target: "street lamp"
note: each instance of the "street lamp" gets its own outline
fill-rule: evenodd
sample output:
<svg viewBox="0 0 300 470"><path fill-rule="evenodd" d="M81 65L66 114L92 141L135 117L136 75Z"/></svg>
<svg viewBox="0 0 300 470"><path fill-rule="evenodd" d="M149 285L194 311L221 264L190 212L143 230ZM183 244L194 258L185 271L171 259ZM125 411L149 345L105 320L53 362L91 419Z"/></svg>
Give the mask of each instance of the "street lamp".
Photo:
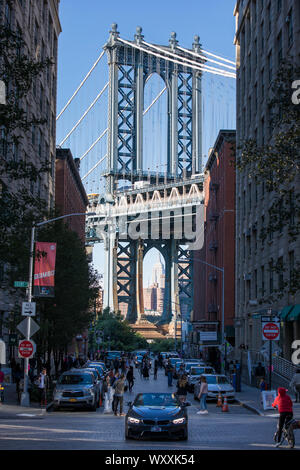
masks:
<svg viewBox="0 0 300 470"><path fill-rule="evenodd" d="M91 215L96 215L96 212L89 212L87 213L76 213L68 214L61 216L48 220L33 224L31 230L30 256L29 265L28 293L28 302L32 302L32 289L33 267L34 252L35 234L35 229L46 224L65 218L74 216ZM24 357L24 383L23 392L21 396L21 406L30 406L29 400L28 385L28 369L29 359ZM29 315L27 323L26 338L28 341L30 338L30 328L31 318Z"/></svg>

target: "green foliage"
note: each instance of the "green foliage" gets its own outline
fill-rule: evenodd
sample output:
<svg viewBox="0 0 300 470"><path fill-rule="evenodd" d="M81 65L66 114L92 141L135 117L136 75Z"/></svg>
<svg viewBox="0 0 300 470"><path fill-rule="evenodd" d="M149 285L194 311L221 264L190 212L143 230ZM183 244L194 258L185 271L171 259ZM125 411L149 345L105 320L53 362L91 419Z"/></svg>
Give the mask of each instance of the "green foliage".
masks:
<svg viewBox="0 0 300 470"><path fill-rule="evenodd" d="M155 353L163 352L164 351L174 351L175 349L175 340L171 338L167 338L165 339L158 339L154 340L154 342L150 344L150 350ZM181 341L177 342L177 346L180 346L180 342Z"/></svg>
<svg viewBox="0 0 300 470"><path fill-rule="evenodd" d="M98 347L95 342L95 332L98 331L103 332L104 340L101 344L101 348L115 350L128 351L132 351L139 348L148 348L149 346L146 339L132 329L127 321L123 319L122 315L118 312L111 312L109 308L105 308L100 316L99 316L90 332L89 344L96 350Z"/></svg>

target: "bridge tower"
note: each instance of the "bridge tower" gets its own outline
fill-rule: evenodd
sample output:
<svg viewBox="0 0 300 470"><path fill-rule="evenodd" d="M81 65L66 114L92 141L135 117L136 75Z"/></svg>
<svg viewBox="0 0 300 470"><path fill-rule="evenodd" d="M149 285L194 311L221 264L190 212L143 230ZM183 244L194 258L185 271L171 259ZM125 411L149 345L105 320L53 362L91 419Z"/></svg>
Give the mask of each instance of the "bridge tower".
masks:
<svg viewBox="0 0 300 470"><path fill-rule="evenodd" d="M109 79L108 157L107 161L105 197L102 203L102 218L108 225L103 232L105 246L104 305L120 311L120 305L125 306L126 317L131 324L139 321L144 310L143 301L143 258L152 247L157 248L165 260L165 287L163 323L170 323L180 311L188 318L193 310L193 251L189 248L180 228L176 231L174 211L180 214L180 225L184 223L183 210L188 204L195 219L195 206L201 202L203 189L202 156L201 73L182 61L187 55L178 45L176 34L172 33L168 46L157 46L145 43L142 28L138 27L133 41L126 41L120 38L117 25L113 23L108 41L104 47L108 57ZM167 126L167 172L159 173L143 171L143 129L144 89L147 78L157 72L163 80L167 90L168 121ZM148 229L152 217L150 236L137 231L131 236L122 227L122 217L126 215L125 226L129 221L134 222L138 214L143 214L145 224ZM204 60L195 56L202 51L199 37L195 36L192 50L193 60L202 65ZM119 182L125 179L132 185L131 190L119 191ZM164 238L164 219L172 225L170 237ZM157 220L158 229L153 237L153 220ZM174 198L178 203L173 206Z"/></svg>

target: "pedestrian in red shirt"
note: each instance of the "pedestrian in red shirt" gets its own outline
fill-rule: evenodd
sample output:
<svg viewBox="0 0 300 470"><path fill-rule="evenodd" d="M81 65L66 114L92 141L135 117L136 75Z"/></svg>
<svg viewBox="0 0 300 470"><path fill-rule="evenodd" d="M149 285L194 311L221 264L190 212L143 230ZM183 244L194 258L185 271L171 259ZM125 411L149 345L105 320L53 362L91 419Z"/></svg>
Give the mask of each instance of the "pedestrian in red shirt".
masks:
<svg viewBox="0 0 300 470"><path fill-rule="evenodd" d="M278 423L277 432L274 437L274 439L276 435L277 444L276 448L279 447L281 439L282 431L284 424L291 420L293 417L293 404L290 396L286 394L286 389L281 386L278 390L278 394L275 399L272 405L275 409L277 407L280 415Z"/></svg>

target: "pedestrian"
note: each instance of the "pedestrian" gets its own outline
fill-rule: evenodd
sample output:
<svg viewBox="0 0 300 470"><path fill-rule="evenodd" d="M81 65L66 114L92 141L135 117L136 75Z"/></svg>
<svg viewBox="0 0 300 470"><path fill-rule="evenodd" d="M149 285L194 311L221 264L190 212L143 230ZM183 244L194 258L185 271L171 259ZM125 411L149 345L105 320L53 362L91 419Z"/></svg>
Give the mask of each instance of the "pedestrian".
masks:
<svg viewBox="0 0 300 470"><path fill-rule="evenodd" d="M177 383L177 394L180 401L180 402L184 403L186 401L188 382L187 377L184 373L184 375L181 375Z"/></svg>
<svg viewBox="0 0 300 470"><path fill-rule="evenodd" d="M1 363L0 366L0 383L1 385L4 381L4 373L1 369Z"/></svg>
<svg viewBox="0 0 300 470"><path fill-rule="evenodd" d="M159 362L157 357L155 357L154 364L154 378L156 381L157 377L158 367Z"/></svg>
<svg viewBox="0 0 300 470"><path fill-rule="evenodd" d="M143 364L143 378L145 379L149 379L149 367L148 362L146 359Z"/></svg>
<svg viewBox="0 0 300 470"><path fill-rule="evenodd" d="M278 394L271 406L275 408L277 407L279 412L279 419L277 427L277 431L274 436L274 438L277 442L276 447L279 447L281 439L282 431L284 424L291 420L293 417L293 404L290 396L286 394L287 390L281 386L278 390Z"/></svg>
<svg viewBox="0 0 300 470"><path fill-rule="evenodd" d="M121 374L120 378L115 382L113 386L115 390L113 408L114 413L117 417L118 405L120 406L120 411L119 416L124 416L123 409L123 399L125 388L125 375Z"/></svg>
<svg viewBox="0 0 300 470"><path fill-rule="evenodd" d="M128 371L127 374L126 378L128 383L129 392L131 392L133 387L135 378L134 377L133 366L130 366Z"/></svg>
<svg viewBox="0 0 300 470"><path fill-rule="evenodd" d="M200 401L200 410L196 413L199 414L207 414L208 412L207 408L206 399L208 392L208 386L207 381L205 376L201 376L200 380L201 384L199 393L198 397Z"/></svg>
<svg viewBox="0 0 300 470"><path fill-rule="evenodd" d="M257 387L261 386L260 385L261 379L265 378L265 369L262 365L260 361L255 369L255 374Z"/></svg>
<svg viewBox="0 0 300 470"><path fill-rule="evenodd" d="M180 364L180 366L177 374L178 378L183 377L181 376L185 375L185 369L184 364Z"/></svg>
<svg viewBox="0 0 300 470"><path fill-rule="evenodd" d="M19 403L21 399L21 397L20 383L22 376L22 372L20 364L18 363L15 368L15 375L16 389L17 399Z"/></svg>
<svg viewBox="0 0 300 470"><path fill-rule="evenodd" d="M112 396L113 396L111 392L112 388L110 381L110 376L108 375L106 375L103 385L102 389L102 393L104 397L104 410L103 412L107 414L112 412Z"/></svg>
<svg viewBox="0 0 300 470"><path fill-rule="evenodd" d="M46 368L44 367L41 372L39 378L39 384L38 386L40 394L40 405L43 406L43 405L46 406L47 402L47 391L49 387L49 377L48 379Z"/></svg>
<svg viewBox="0 0 300 470"><path fill-rule="evenodd" d="M172 386L173 376L173 367L169 358L166 367L166 372L168 379L168 385L169 387Z"/></svg>
<svg viewBox="0 0 300 470"><path fill-rule="evenodd" d="M290 386L293 390L295 394L295 403L300 402L300 368L297 368L296 372L295 373L292 378L291 383L290 381Z"/></svg>
<svg viewBox="0 0 300 470"><path fill-rule="evenodd" d="M118 371L120 367L120 363L118 358L116 357L113 363L114 369L116 372Z"/></svg>
<svg viewBox="0 0 300 470"><path fill-rule="evenodd" d="M262 392L266 391L267 387L267 386L266 382L264 378L262 378L259 385L261 398L261 404L263 404L263 397Z"/></svg>

